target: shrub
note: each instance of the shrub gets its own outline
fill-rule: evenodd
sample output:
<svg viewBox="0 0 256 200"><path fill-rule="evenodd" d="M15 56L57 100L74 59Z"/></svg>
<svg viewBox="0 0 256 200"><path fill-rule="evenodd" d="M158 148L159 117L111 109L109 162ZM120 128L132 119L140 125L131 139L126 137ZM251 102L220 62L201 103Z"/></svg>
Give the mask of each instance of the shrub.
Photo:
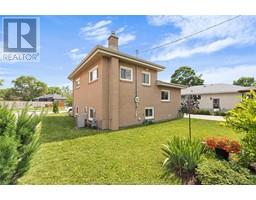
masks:
<svg viewBox="0 0 256 200"><path fill-rule="evenodd" d="M247 133L251 132L256 134L256 92L252 91L251 92L243 97L241 103L237 104L233 109L228 112L225 118L226 120L226 125L230 127L239 132L243 131L241 132Z"/></svg>
<svg viewBox="0 0 256 200"><path fill-rule="evenodd" d="M196 170L196 173L197 177L202 184L207 185L244 185L255 184L255 176L251 175L249 170L240 166L233 162L224 161L218 160L211 158L202 158L200 161Z"/></svg>
<svg viewBox="0 0 256 200"><path fill-rule="evenodd" d="M234 140L230 140L226 138L218 138L210 137L212 138L207 138L204 143L208 146L207 147L213 150L215 150L217 148L222 149L230 153L239 153L241 149L241 146L238 141Z"/></svg>
<svg viewBox="0 0 256 200"><path fill-rule="evenodd" d="M53 112L55 113L59 113L59 106L57 101L56 101L54 102L53 103Z"/></svg>
<svg viewBox="0 0 256 200"><path fill-rule="evenodd" d="M33 116L28 114L28 107L22 110L17 117L15 115L13 111L5 107L0 107L0 184L15 184L18 178L20 178L29 168L30 161L34 153L37 149L39 144L39 138L41 123L41 116L43 115L38 116L34 115Z"/></svg>
<svg viewBox="0 0 256 200"><path fill-rule="evenodd" d="M211 115L210 111L209 110L201 109L196 109L192 111L192 114L205 115Z"/></svg>
<svg viewBox="0 0 256 200"><path fill-rule="evenodd" d="M226 112L219 111L215 111L213 114L213 115L218 116L226 116Z"/></svg>
<svg viewBox="0 0 256 200"><path fill-rule="evenodd" d="M204 146L201 141L202 140L196 139L190 140L186 138L174 137L166 144L168 145L164 145L163 151L166 158L163 164L166 170L166 175L173 173L173 172L184 180L189 177L193 176L195 172L195 168L196 168L201 155L204 151Z"/></svg>
<svg viewBox="0 0 256 200"><path fill-rule="evenodd" d="M255 91L251 91L251 92L243 96L241 103L237 104L233 109L229 111L225 117L226 121L226 126L233 128L235 131L244 133L245 135L242 139L242 146L243 150L242 150L240 158L243 165L247 167L256 162L256 147L255 149L256 143L256 93Z"/></svg>
<svg viewBox="0 0 256 200"><path fill-rule="evenodd" d="M151 120L144 120L143 123L143 125L149 125L153 124L153 121Z"/></svg>
<svg viewBox="0 0 256 200"><path fill-rule="evenodd" d="M249 167L250 165L251 164L256 163L256 134L254 133L247 133L246 136L243 137L242 142L242 149L241 153L239 157L240 159L240 163L245 166Z"/></svg>

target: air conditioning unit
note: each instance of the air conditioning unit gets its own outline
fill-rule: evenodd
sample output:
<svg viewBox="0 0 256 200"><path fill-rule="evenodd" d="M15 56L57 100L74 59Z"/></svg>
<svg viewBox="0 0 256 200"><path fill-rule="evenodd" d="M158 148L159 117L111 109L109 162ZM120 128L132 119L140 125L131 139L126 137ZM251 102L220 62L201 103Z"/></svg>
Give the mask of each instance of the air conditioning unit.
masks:
<svg viewBox="0 0 256 200"><path fill-rule="evenodd" d="M81 128L85 127L85 121L87 118L87 114L85 113L81 114L80 114L76 116L76 124L77 128Z"/></svg>

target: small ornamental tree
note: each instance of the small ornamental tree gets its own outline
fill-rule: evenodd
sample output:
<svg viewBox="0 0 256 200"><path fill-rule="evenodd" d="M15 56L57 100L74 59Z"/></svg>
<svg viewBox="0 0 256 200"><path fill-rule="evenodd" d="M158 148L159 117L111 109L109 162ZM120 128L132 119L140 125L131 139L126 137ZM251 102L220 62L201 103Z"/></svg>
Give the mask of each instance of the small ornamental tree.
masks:
<svg viewBox="0 0 256 200"><path fill-rule="evenodd" d="M30 115L28 112L28 107L24 109L16 116L13 110L11 110L4 106L0 106L0 184L16 184L17 180L29 169L30 161L33 155L39 146L39 138L41 130L41 123L42 115L39 116L35 115Z"/></svg>
<svg viewBox="0 0 256 200"><path fill-rule="evenodd" d="M183 113L187 113L189 116L189 138L191 141L191 116L190 116L193 111L193 110L198 109L199 109L199 100L198 102L199 96L195 95L189 95L187 96L186 96L184 100L181 104L181 112Z"/></svg>
<svg viewBox="0 0 256 200"><path fill-rule="evenodd" d="M243 136L242 141L241 162L244 164L248 166L253 163L256 163L256 92L254 91L250 91L250 92L244 95L242 99L241 103L237 104L233 109L229 111L225 117L226 121L226 126L233 128L235 131L244 133L244 138Z"/></svg>
<svg viewBox="0 0 256 200"><path fill-rule="evenodd" d="M54 101L53 104L53 112L55 113L59 113L59 106L57 101Z"/></svg>

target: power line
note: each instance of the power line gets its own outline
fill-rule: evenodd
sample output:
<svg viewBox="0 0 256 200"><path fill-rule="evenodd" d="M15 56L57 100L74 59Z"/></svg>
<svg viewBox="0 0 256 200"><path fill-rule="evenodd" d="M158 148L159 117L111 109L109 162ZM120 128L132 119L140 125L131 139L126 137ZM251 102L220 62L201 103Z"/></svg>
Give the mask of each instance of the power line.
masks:
<svg viewBox="0 0 256 200"><path fill-rule="evenodd" d="M199 31L185 36L169 42L161 45L159 46L154 47L149 49L142 50L141 52L144 52L153 50L164 47L177 42L181 41L193 36L209 30L216 27L228 22L229 22L237 18L241 17L241 15L238 15L234 17L223 21L221 22L211 26Z"/></svg>

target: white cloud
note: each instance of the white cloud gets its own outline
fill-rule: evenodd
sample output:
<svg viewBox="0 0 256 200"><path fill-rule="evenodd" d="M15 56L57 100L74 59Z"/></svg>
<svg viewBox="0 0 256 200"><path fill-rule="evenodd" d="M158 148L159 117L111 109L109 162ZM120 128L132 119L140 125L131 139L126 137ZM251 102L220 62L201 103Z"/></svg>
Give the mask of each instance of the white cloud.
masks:
<svg viewBox="0 0 256 200"><path fill-rule="evenodd" d="M173 44L157 50L151 60L165 61L177 58L178 57L186 57L191 56L195 54L202 53L209 53L218 51L224 48L229 47L233 45L241 45L256 44L256 17L252 16L243 16L236 19L209 30L193 36L188 39ZM164 16L154 16L148 17L148 21L150 25L158 26L171 25L179 29L178 33L169 33L155 46L170 42L183 37L197 32L219 23L225 20L232 18L232 16Z"/></svg>
<svg viewBox="0 0 256 200"><path fill-rule="evenodd" d="M219 50L234 44L238 42L237 41L231 38L227 38L225 39L221 39L205 45L191 48L187 47L180 47L176 49L172 50L167 49L159 54L157 54L151 57L151 60L158 61L167 61L176 58L188 57L198 53L210 53L215 52Z"/></svg>
<svg viewBox="0 0 256 200"><path fill-rule="evenodd" d="M160 26L170 24L177 20L177 21L181 20L180 21L184 19L180 16L172 16L164 15L162 16L148 16L147 19L149 24L156 26Z"/></svg>
<svg viewBox="0 0 256 200"><path fill-rule="evenodd" d="M92 24L94 23L89 23L85 26L80 29L80 34L84 39L98 42L107 41L107 39L111 33L111 30L109 26L113 23L112 22L111 20L102 20ZM127 26L125 26L118 28L115 32L119 37L119 45L125 45L132 41L136 38L135 34L131 33L125 32L125 30Z"/></svg>
<svg viewBox="0 0 256 200"><path fill-rule="evenodd" d="M85 26L80 29L80 34L84 39L89 40L101 41L106 40L110 33L109 28L108 30L108 25L112 23L112 21L110 20L101 20L94 24L93 23L89 23Z"/></svg>
<svg viewBox="0 0 256 200"><path fill-rule="evenodd" d="M71 50L67 53L68 55L71 59L72 60L76 63L79 63L85 56L86 58L87 53L82 52L80 49L76 48Z"/></svg>
<svg viewBox="0 0 256 200"><path fill-rule="evenodd" d="M120 35L119 38L119 43L120 47L121 45L125 45L132 41L136 39L136 36L134 34L128 33L124 33Z"/></svg>
<svg viewBox="0 0 256 200"><path fill-rule="evenodd" d="M202 77L205 81L206 84L213 83L227 83L232 84L234 79L235 80L236 80L242 76L256 77L256 64L254 65L244 65L232 67L233 68L227 67L219 67L203 70L198 72L198 74L203 74L203 77Z"/></svg>

